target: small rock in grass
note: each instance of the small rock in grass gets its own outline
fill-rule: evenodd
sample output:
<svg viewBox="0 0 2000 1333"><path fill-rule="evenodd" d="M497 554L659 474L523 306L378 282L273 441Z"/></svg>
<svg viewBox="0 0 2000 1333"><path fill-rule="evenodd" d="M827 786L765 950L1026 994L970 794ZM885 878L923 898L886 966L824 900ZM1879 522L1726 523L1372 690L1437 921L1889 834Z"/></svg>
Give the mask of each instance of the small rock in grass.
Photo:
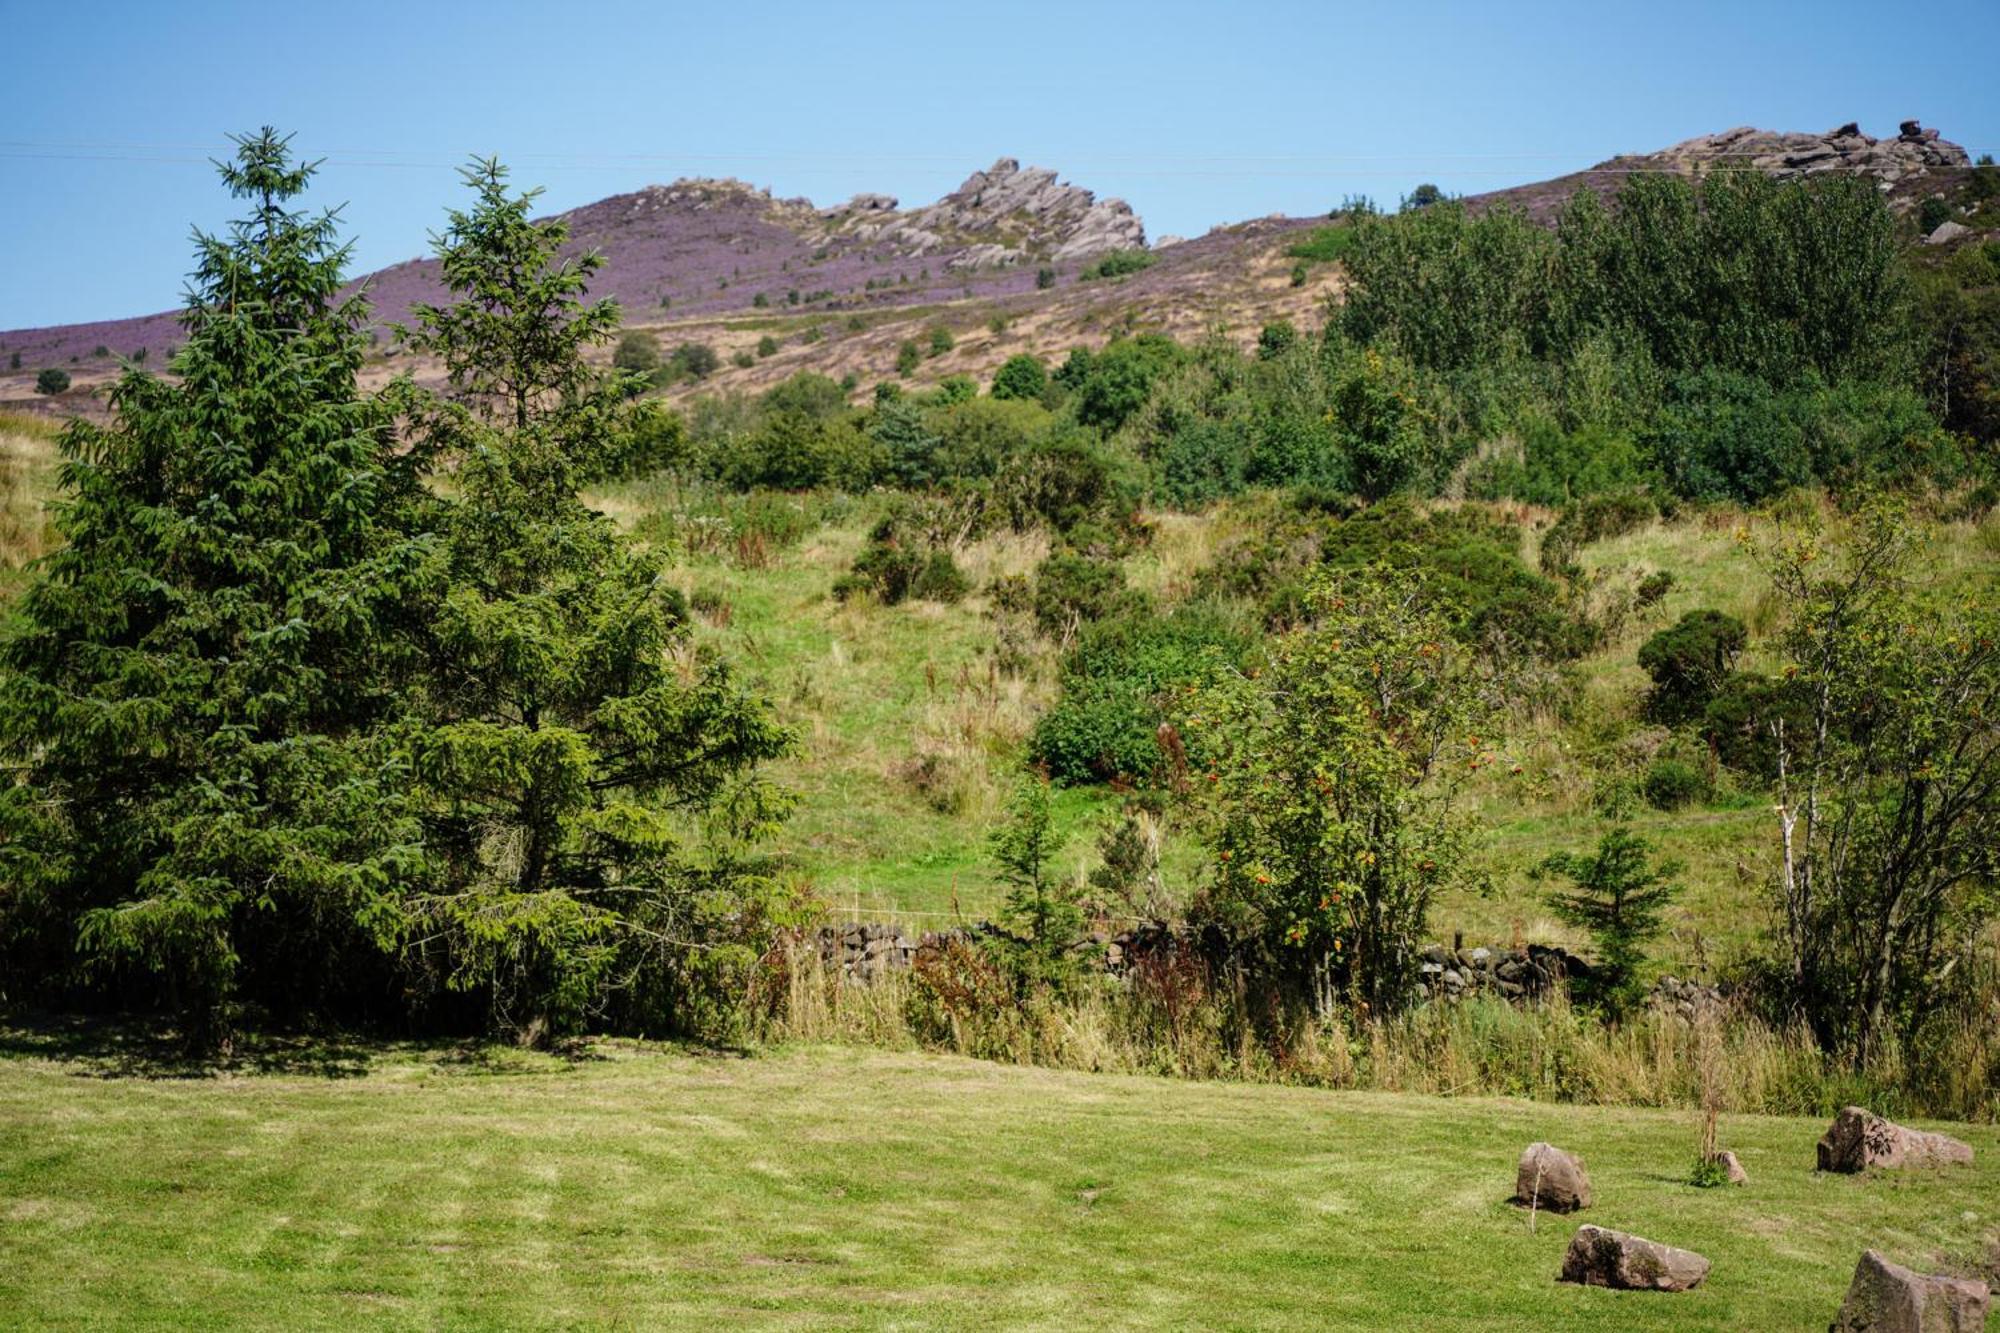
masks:
<svg viewBox="0 0 2000 1333"><path fill-rule="evenodd" d="M1723 1150L1716 1154L1716 1159L1724 1168L1726 1179L1729 1184L1741 1185L1747 1184L1748 1175L1734 1151Z"/></svg>
<svg viewBox="0 0 2000 1333"><path fill-rule="evenodd" d="M1673 1292L1691 1290L1705 1280L1711 1262L1699 1254L1626 1233L1587 1224L1577 1230L1564 1257L1561 1281L1619 1289Z"/></svg>
<svg viewBox="0 0 2000 1333"><path fill-rule="evenodd" d="M1858 1106L1847 1106L1839 1114L1817 1145L1818 1170L1851 1173L1873 1168L1896 1168L1916 1166L1971 1165L1974 1153L1969 1145L1945 1135L1903 1127Z"/></svg>
<svg viewBox="0 0 2000 1333"><path fill-rule="evenodd" d="M1593 1200L1591 1183L1580 1159L1546 1142L1535 1142L1522 1153L1517 1169L1516 1203L1562 1213L1572 1212L1590 1206Z"/></svg>
<svg viewBox="0 0 2000 1333"><path fill-rule="evenodd" d="M1982 1333L1986 1326L1990 1293L1983 1282L1936 1275L1922 1275L1894 1263L1872 1249L1863 1253L1831 1333Z"/></svg>

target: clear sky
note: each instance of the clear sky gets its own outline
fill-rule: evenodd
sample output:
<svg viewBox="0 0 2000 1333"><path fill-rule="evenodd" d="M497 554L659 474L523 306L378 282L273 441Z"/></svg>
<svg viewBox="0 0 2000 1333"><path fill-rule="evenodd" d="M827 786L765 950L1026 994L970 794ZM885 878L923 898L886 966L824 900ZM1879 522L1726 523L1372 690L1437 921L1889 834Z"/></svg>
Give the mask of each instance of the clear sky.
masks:
<svg viewBox="0 0 2000 1333"><path fill-rule="evenodd" d="M176 306L189 257L188 228L230 216L206 158L228 151L224 135L267 123L296 131L300 149L327 158L316 199L343 203L359 272L418 255L457 189L453 167L471 152L500 154L521 183L543 183L550 212L681 175L731 175L826 203L869 189L924 203L1006 154L1133 203L1155 238L1273 212L1318 213L1353 192L1391 203L1422 180L1462 193L1533 180L1736 124L1819 131L1852 119L1876 136L1915 116L1975 151L2000 151L2000 0L1936 0L1917 9L1887 3L1525 3L1003 3L526 3L105 1L72 8L36 0L0 0L0 328L112 318Z"/></svg>

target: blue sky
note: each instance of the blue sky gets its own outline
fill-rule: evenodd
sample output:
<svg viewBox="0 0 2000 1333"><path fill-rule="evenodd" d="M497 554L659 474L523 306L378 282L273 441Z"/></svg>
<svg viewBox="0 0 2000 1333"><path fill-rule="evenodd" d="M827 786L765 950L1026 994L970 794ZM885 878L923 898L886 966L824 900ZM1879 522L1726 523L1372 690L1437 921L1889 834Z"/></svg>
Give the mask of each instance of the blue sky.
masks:
<svg viewBox="0 0 2000 1333"><path fill-rule="evenodd" d="M1014 155L1134 204L1155 237L1273 212L1316 213L1354 192L1391 202L1421 180L1463 193L1532 180L1736 124L1817 131L1853 118L1879 136L1913 115L1976 151L2000 151L2000 2L1939 0L1917 13L1878 3L1582 4L877 4L538 4L101 2L72 16L58 5L0 0L8 51L0 98L0 328L118 317L177 305L192 224L214 226L230 215L205 158L227 151L225 134L267 123L296 131L300 149L327 157L316 200L344 204L358 272L417 255L457 190L453 166L470 153L498 153L557 210L680 175L732 175L827 203L869 189L927 202L1000 155Z"/></svg>

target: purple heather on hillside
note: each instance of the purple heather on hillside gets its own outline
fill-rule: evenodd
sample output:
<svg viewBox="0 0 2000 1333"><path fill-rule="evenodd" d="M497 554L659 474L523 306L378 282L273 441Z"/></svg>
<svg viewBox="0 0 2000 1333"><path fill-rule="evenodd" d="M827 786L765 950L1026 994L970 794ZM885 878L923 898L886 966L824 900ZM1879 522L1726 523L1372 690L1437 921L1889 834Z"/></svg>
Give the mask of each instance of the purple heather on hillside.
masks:
<svg viewBox="0 0 2000 1333"><path fill-rule="evenodd" d="M1055 173L1003 159L933 205L903 213L886 196L866 195L823 210L802 199L780 199L735 180L687 180L608 198L566 213L573 250L598 249L607 258L592 295L616 298L635 324L694 315L843 311L976 295L1004 295L1033 289L1038 267L1051 263L1073 272L1093 253L1145 244L1144 229L1127 205L1057 181ZM99 346L120 357L144 347L155 362L182 337L176 312L0 334L0 351L20 353L26 365L60 365L91 360ZM406 320L412 304L442 298L435 261L417 258L360 278L382 327Z"/></svg>

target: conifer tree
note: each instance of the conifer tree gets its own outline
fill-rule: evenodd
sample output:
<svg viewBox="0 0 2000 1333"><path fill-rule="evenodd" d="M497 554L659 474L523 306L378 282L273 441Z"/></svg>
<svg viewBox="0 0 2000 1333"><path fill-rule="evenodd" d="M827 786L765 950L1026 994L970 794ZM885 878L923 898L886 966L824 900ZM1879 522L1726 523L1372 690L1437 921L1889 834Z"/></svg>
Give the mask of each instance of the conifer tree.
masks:
<svg viewBox="0 0 2000 1333"><path fill-rule="evenodd" d="M443 524L451 589L428 628L422 738L416 750L426 836L439 872L432 891L415 898L425 956L452 986L486 995L497 1027L553 1035L576 1026L605 1003L614 982L646 991L645 1025L686 1022L688 960L716 961L716 923L742 924L760 880L744 873L731 849L775 819L783 801L755 776L756 764L787 750L790 736L718 666L691 658L686 609L653 559L636 551L578 493L614 454L629 411L620 375L597 373L583 355L617 334L616 303L584 299L595 256L565 259L566 226L529 219L534 193L511 194L500 164L483 160L463 173L476 198L436 240L453 305L418 307L406 340L445 363L451 391L419 415L418 432L456 473Z"/></svg>
<svg viewBox="0 0 2000 1333"><path fill-rule="evenodd" d="M429 546L397 519L414 494L414 476L395 459L386 412L357 393L366 305L339 295L348 249L337 241L336 215L294 209L315 168L292 159L287 140L269 129L240 139L221 179L250 212L221 235L196 234L197 256L171 382L128 365L113 393L110 425L73 424L62 442L64 498L54 511L63 542L23 598L4 645L0 740L17 779L0 797L0 908L19 963L72 979L86 972L157 982L197 1046L225 1038L232 1001L247 985L266 1000L311 1002L310 989L352 979L334 960L373 957L396 929L394 882L418 856L389 729L401 665L395 635L430 567Z"/></svg>

